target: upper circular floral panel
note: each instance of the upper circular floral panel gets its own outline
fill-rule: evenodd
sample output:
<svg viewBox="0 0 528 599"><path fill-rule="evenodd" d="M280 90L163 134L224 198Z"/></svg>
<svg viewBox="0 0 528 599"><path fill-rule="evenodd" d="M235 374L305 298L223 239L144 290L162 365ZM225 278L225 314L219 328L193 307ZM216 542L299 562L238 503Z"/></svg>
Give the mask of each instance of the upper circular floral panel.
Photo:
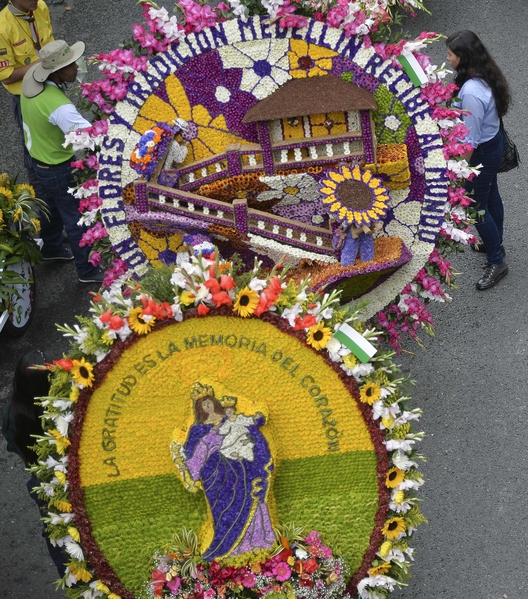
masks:
<svg viewBox="0 0 528 599"><path fill-rule="evenodd" d="M150 59L148 70L136 76L125 98L118 103L100 154L99 186L104 220L112 244L131 270L140 275L148 264L173 263L185 235L217 244L226 256L237 251L248 264L256 257L271 265L285 257L294 265L312 263L315 286L339 286L345 300L361 297L370 300L368 311L371 316L395 298L423 267L436 242L443 219L448 186L442 140L427 103L405 73L354 37L346 38L343 32L312 20L305 29L284 30L257 16L246 21L231 20L193 35ZM356 263L343 268L336 249L348 232L322 203L321 182L332 171L356 164L371 172L375 181L389 188L390 196L379 222L352 231L359 253ZM147 181L130 167L130 158L141 139L159 123L177 124L178 135ZM366 260L361 248L362 237L369 237L371 252Z"/></svg>

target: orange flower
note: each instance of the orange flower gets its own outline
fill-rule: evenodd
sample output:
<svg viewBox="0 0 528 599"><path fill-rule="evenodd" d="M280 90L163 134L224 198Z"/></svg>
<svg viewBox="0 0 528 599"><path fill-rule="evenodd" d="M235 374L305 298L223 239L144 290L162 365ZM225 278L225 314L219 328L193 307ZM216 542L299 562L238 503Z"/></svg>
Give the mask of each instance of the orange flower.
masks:
<svg viewBox="0 0 528 599"><path fill-rule="evenodd" d="M203 316L209 313L210 309L202 303L200 303L197 309L198 315Z"/></svg>
<svg viewBox="0 0 528 599"><path fill-rule="evenodd" d="M225 290L235 289L236 288L236 284L235 282L230 275L221 275L220 280L220 286Z"/></svg>
<svg viewBox="0 0 528 599"><path fill-rule="evenodd" d="M53 360L53 364L57 366L58 366L64 370L68 371L72 369L73 364L72 360L67 358L63 358L59 360Z"/></svg>

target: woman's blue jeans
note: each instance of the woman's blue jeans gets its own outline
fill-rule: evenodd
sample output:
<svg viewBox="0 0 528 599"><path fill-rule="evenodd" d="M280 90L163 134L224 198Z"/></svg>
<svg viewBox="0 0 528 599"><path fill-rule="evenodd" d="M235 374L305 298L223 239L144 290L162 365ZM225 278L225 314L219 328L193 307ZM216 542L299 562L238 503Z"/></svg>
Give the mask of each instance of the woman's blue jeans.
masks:
<svg viewBox="0 0 528 599"><path fill-rule="evenodd" d="M502 132L500 128L499 131L493 139L478 146L474 151L470 161L471 166L483 165L478 176L464 186L468 192L474 191L472 196L476 203L472 206L478 211L484 211L483 216L477 216L476 228L486 249L488 264L502 265L504 259L501 248L503 240L504 209L497 182L497 171L503 155L504 142Z"/></svg>
<svg viewBox="0 0 528 599"><path fill-rule="evenodd" d="M62 240L62 233L63 225L67 234L79 278L87 278L94 275L99 270L88 262L90 247L86 246L80 247L79 243L86 228L77 224L82 215L79 211L79 201L68 192L68 188L75 187L70 160L58 165L45 165L32 158L32 166L38 180L42 194L42 198L46 203L50 212L49 221L44 216L41 220L41 234L44 244L42 251L43 257L52 257L58 255L64 248Z"/></svg>

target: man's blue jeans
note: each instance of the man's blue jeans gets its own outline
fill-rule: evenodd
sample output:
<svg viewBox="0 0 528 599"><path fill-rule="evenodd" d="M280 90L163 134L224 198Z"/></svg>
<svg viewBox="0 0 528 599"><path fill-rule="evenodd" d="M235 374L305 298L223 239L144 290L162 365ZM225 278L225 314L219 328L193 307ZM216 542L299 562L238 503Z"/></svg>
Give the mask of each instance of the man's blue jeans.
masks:
<svg viewBox="0 0 528 599"><path fill-rule="evenodd" d="M49 222L44 216L41 220L41 235L44 242L42 253L44 257L54 257L64 249L62 238L62 229L65 229L69 240L79 278L87 278L97 273L98 269L88 262L90 250L88 246L80 247L81 236L87 229L77 224L81 216L78 209L79 201L68 192L68 188L75 187L70 160L58 165L46 165L32 158L33 169L38 179L43 199L46 203L50 212Z"/></svg>
<svg viewBox="0 0 528 599"><path fill-rule="evenodd" d="M501 129L493 139L478 146L474 151L470 161L471 166L483 165L478 176L465 185L468 192L475 191L472 196L476 203L472 206L478 211L483 211L485 215L477 217L476 228L486 249L488 263L498 265L502 264L504 260L501 248L503 240L504 209L497 182L497 171L503 155L504 140Z"/></svg>

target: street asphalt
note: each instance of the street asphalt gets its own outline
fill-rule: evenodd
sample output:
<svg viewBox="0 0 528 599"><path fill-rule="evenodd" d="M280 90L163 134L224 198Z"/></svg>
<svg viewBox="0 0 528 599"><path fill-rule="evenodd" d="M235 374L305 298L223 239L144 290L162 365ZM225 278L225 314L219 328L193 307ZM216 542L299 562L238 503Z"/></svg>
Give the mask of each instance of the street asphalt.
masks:
<svg viewBox="0 0 528 599"><path fill-rule="evenodd" d="M528 558L528 519L526 495L528 472L525 446L527 406L526 366L528 329L523 312L528 308L526 266L522 265L527 243L523 228L526 223L526 199L521 188L526 172L526 159L519 170L499 176L506 212L505 243L510 274L494 288L481 293L474 289L486 257L469 251L452 258L460 274L451 305L435 307L436 338L424 340L425 350L409 341L400 361L416 382L413 405L424 409L421 426L427 435L420 448L427 456L422 508L430 523L420 527L414 538L415 562L408 586L393 596L414 599L527 599L528 587L525 569ZM427 5L433 15L406 21L413 36L425 30L446 34L469 27L479 35L506 74L512 88L514 104L504 123L524 157L528 146L526 88L528 69L528 3L518 0L465 0L428 0ZM57 575L47 553L36 507L26 492L27 475L19 459L5 451L5 442L0 440L0 599L52 599L63 596L51 586ZM0 338L0 406L9 399L12 373L19 358L32 348L46 349L60 355L69 344L56 330L55 323L75 323L75 314L88 314L91 286L78 284L72 264L44 264L36 267L37 297L33 323L24 337L17 339ZM130 35L130 23L140 22L140 10L133 0L75 0L51 6L56 38L86 41L88 54L110 50ZM11 120L8 93L0 93L0 109L3 137L0 149L0 172L16 173L23 170L18 134ZM445 61L445 47L440 41L431 52L436 64Z"/></svg>

